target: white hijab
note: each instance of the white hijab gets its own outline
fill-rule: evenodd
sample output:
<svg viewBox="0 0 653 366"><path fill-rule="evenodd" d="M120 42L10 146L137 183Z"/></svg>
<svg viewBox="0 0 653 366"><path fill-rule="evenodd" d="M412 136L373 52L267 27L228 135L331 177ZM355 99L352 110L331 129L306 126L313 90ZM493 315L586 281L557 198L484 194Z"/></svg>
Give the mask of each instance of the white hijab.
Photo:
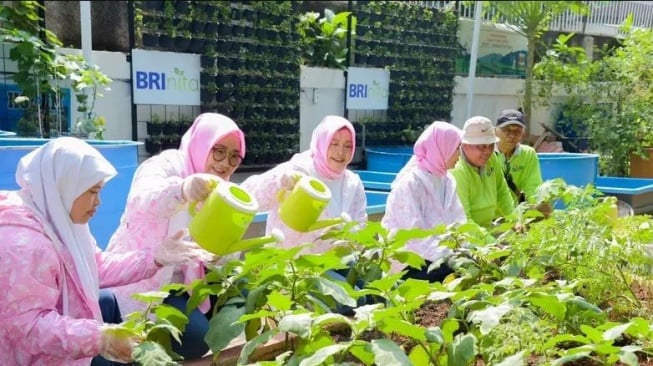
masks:
<svg viewBox="0 0 653 366"><path fill-rule="evenodd" d="M16 181L22 189L21 195L28 198L27 203L39 214L46 227L46 233L55 245L68 251L73 258L77 274L80 278L82 289L95 318L101 320L98 303L99 281L95 256L96 246L87 224L74 224L69 216L75 199L96 184L107 181L117 174L113 166L94 148L82 140L71 137L61 137L52 140L26 155L20 160L16 173ZM64 289L63 304L64 315L68 314L68 296Z"/></svg>

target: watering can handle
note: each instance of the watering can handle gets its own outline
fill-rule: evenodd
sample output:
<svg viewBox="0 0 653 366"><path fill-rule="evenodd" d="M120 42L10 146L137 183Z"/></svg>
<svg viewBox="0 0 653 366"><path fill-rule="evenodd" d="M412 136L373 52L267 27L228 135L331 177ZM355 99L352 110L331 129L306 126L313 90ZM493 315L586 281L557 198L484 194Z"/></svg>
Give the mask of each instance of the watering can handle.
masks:
<svg viewBox="0 0 653 366"><path fill-rule="evenodd" d="M192 217L194 217L197 211L196 212L196 207L199 202L200 201L191 201L188 208L189 214ZM215 190L217 188L218 182L217 180L206 183L211 191Z"/></svg>

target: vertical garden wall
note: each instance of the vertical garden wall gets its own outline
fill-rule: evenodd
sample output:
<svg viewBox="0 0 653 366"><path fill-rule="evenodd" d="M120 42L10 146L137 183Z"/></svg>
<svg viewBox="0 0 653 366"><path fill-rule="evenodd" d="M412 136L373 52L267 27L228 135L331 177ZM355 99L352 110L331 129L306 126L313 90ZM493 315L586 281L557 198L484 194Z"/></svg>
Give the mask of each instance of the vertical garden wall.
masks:
<svg viewBox="0 0 653 366"><path fill-rule="evenodd" d="M391 71L389 106L386 119L366 120L366 145L399 145L412 144L423 126L435 120L450 121L452 109L456 52L458 51L456 35L458 26L457 15L451 12L444 12L395 1L367 1L358 3L355 13L358 22L356 32L354 51L354 62L355 66L386 67Z"/></svg>
<svg viewBox="0 0 653 366"><path fill-rule="evenodd" d="M138 1L135 13L136 44L137 48L201 54L201 110L221 112L233 118L245 132L248 140L248 150L244 166L262 167L284 161L299 149L299 75L302 62L299 36L296 29L301 1ZM350 11L358 19L350 50L351 66L387 67L391 72L389 107L385 117L354 123L360 132L362 122L366 124L367 145L411 145L423 126L437 119L450 120L453 96L457 22L456 14L394 1L359 1ZM158 139L166 140L166 136L158 135Z"/></svg>
<svg viewBox="0 0 653 366"><path fill-rule="evenodd" d="M220 112L233 118L246 133L249 144L244 166L259 166L283 162L299 149L299 50L297 34L293 30L297 2L283 1L243 1L239 2L219 1L147 1L141 3L136 16L136 25L140 24L141 48L186 53L196 53L201 55L201 110Z"/></svg>

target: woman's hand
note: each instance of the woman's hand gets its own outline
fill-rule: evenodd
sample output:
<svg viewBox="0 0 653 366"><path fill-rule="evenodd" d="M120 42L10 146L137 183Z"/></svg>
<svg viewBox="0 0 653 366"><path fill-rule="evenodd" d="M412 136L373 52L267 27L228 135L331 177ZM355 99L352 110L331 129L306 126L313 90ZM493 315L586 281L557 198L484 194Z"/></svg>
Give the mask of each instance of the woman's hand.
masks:
<svg viewBox="0 0 653 366"><path fill-rule="evenodd" d="M217 176L205 173L196 173L185 178L182 184L182 198L186 201L204 201L222 179Z"/></svg>
<svg viewBox="0 0 653 366"><path fill-rule="evenodd" d="M279 185L282 190L286 190L291 191L300 179L305 176L310 175L306 171L298 169L293 169L295 170L290 170L283 172L279 179Z"/></svg>
<svg viewBox="0 0 653 366"><path fill-rule="evenodd" d="M183 239L188 236L188 229L182 229L172 236L166 239L159 245L155 248L154 255L155 262L160 266L173 265L178 265L193 261L213 262L217 260L216 256L203 249L197 244L194 242Z"/></svg>
<svg viewBox="0 0 653 366"><path fill-rule="evenodd" d="M138 338L128 331L115 324L104 324L100 326L101 337L100 338L100 355L104 358L110 361L125 363L129 363L133 361L132 352L139 342Z"/></svg>

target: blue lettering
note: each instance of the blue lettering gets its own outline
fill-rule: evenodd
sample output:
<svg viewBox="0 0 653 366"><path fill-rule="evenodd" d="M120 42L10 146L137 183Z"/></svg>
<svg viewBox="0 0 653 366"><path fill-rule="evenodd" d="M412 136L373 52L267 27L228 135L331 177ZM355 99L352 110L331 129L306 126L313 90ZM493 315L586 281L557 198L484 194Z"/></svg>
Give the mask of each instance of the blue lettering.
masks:
<svg viewBox="0 0 653 366"><path fill-rule="evenodd" d="M147 72L137 71L136 74L136 88L139 89L144 89L148 87L147 76Z"/></svg>
<svg viewBox="0 0 653 366"><path fill-rule="evenodd" d="M349 87L349 97L353 97L352 98L356 97L356 89L357 85L355 84L350 84Z"/></svg>
<svg viewBox="0 0 653 366"><path fill-rule="evenodd" d="M365 84L362 84L358 85L358 95L363 98L366 98L367 96L367 85Z"/></svg>

